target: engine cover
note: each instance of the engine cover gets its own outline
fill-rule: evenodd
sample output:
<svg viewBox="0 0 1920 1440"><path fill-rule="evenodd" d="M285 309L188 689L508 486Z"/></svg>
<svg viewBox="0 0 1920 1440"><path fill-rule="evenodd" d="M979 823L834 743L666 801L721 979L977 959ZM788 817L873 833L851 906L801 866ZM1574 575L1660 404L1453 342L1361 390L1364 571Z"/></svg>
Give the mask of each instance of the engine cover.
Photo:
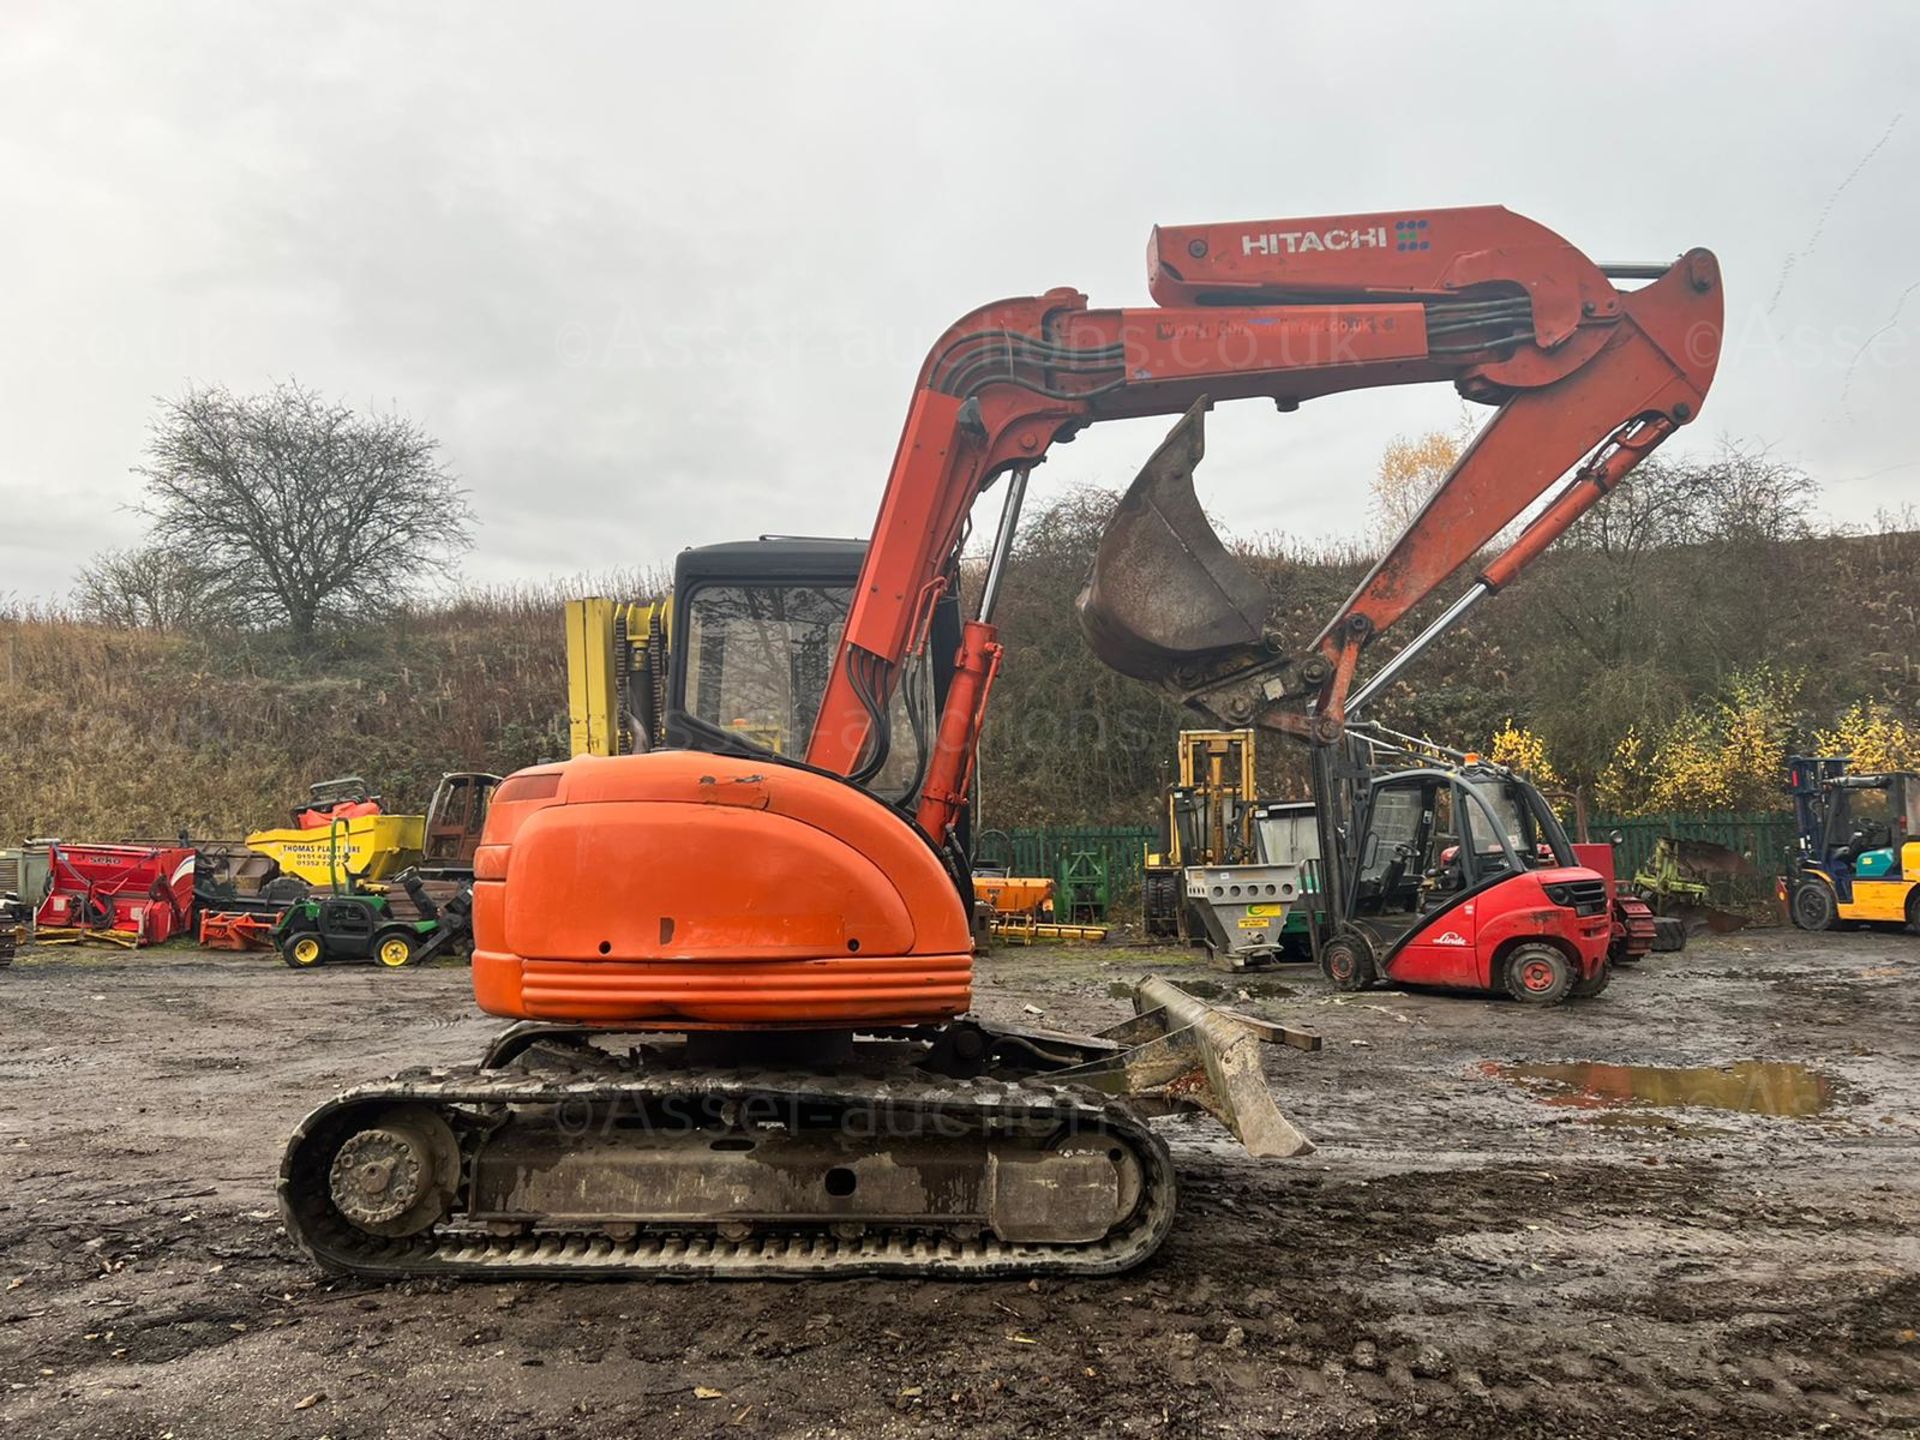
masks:
<svg viewBox="0 0 1920 1440"><path fill-rule="evenodd" d="M490 1014L540 1020L741 1026L842 1027L858 1024L938 1022L963 1013L970 1003L971 941L967 910L936 853L902 816L850 784L801 769L697 752L665 751L611 758L588 757L517 772L496 790L474 866L475 997Z"/></svg>

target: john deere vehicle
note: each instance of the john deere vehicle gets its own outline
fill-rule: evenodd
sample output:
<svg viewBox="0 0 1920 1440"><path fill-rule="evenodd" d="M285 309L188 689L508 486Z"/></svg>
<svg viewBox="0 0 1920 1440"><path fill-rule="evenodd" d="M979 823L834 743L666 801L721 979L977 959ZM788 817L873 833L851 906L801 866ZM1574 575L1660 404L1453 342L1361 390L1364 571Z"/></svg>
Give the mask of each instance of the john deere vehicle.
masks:
<svg viewBox="0 0 1920 1440"><path fill-rule="evenodd" d="M1846 757L1795 757L1788 760L1788 789L1794 801L1797 835L1789 850L1781 890L1794 924L1811 932L1829 929L1841 922L1901 923L1920 930L1920 775L1908 772L1852 774Z"/></svg>
<svg viewBox="0 0 1920 1440"><path fill-rule="evenodd" d="M418 917L402 917L386 894L345 890L313 895L292 905L274 926L273 939L287 965L296 969L310 969L332 961L370 960L384 968L393 969L424 962L470 938L470 887L463 888L448 899L434 900L419 872L409 869L395 880L412 901Z"/></svg>

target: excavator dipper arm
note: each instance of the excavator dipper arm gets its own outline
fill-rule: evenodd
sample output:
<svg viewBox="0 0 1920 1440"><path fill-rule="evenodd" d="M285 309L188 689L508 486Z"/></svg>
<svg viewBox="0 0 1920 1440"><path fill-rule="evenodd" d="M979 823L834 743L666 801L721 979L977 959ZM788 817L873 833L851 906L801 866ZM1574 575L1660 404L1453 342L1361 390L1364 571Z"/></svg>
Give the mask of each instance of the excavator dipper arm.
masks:
<svg viewBox="0 0 1920 1440"><path fill-rule="evenodd" d="M1576 479L1484 576L1487 587L1507 581L1668 433L1697 416L1717 363L1723 308L1717 264L1708 251L1691 250L1642 289L1619 291L1601 268L1547 229L1497 206L1156 229L1148 254L1153 308L1094 310L1072 289L984 306L943 334L923 363L837 658L806 755L812 766L865 779L887 758L887 702L917 645L931 597L952 583L973 500L1003 474L1040 463L1051 445L1102 419L1188 412L1123 503L1080 606L1091 641L1109 664L1160 684L1231 724L1263 723L1326 740L1337 737L1362 650L1481 550L1591 451L1609 458ZM1305 399L1354 389L1442 380L1497 411L1426 506L1317 637L1288 637L1270 624L1268 597L1207 531L1190 488L1202 411L1213 401L1263 397L1290 411ZM987 691L1000 658L989 614L969 624L920 792L918 823L938 843L963 807Z"/></svg>

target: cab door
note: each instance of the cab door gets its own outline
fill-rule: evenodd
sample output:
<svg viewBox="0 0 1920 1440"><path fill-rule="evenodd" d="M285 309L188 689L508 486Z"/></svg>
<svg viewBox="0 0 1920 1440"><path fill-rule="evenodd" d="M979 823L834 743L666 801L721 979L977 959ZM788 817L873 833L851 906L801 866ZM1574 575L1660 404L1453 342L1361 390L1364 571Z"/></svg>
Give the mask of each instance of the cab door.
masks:
<svg viewBox="0 0 1920 1440"><path fill-rule="evenodd" d="M1400 952L1391 959L1388 969L1395 979L1409 983L1468 988L1486 984L1477 959L1472 829L1462 827L1472 819L1456 784L1437 786L1432 796L1433 822L1422 878L1419 915Z"/></svg>

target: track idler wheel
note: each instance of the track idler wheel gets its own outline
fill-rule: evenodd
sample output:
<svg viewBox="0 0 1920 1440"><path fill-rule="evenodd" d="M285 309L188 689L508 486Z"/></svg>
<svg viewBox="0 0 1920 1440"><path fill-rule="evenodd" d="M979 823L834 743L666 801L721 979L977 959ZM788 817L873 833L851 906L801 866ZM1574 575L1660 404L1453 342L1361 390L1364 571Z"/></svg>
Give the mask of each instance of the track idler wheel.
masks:
<svg viewBox="0 0 1920 1440"><path fill-rule="evenodd" d="M381 1112L374 1121L348 1134L336 1151L328 1173L329 1198L342 1217L358 1229L373 1235L399 1238L425 1232L450 1214L459 1179L460 1152L450 1125L439 1115L425 1106L407 1106Z"/></svg>

